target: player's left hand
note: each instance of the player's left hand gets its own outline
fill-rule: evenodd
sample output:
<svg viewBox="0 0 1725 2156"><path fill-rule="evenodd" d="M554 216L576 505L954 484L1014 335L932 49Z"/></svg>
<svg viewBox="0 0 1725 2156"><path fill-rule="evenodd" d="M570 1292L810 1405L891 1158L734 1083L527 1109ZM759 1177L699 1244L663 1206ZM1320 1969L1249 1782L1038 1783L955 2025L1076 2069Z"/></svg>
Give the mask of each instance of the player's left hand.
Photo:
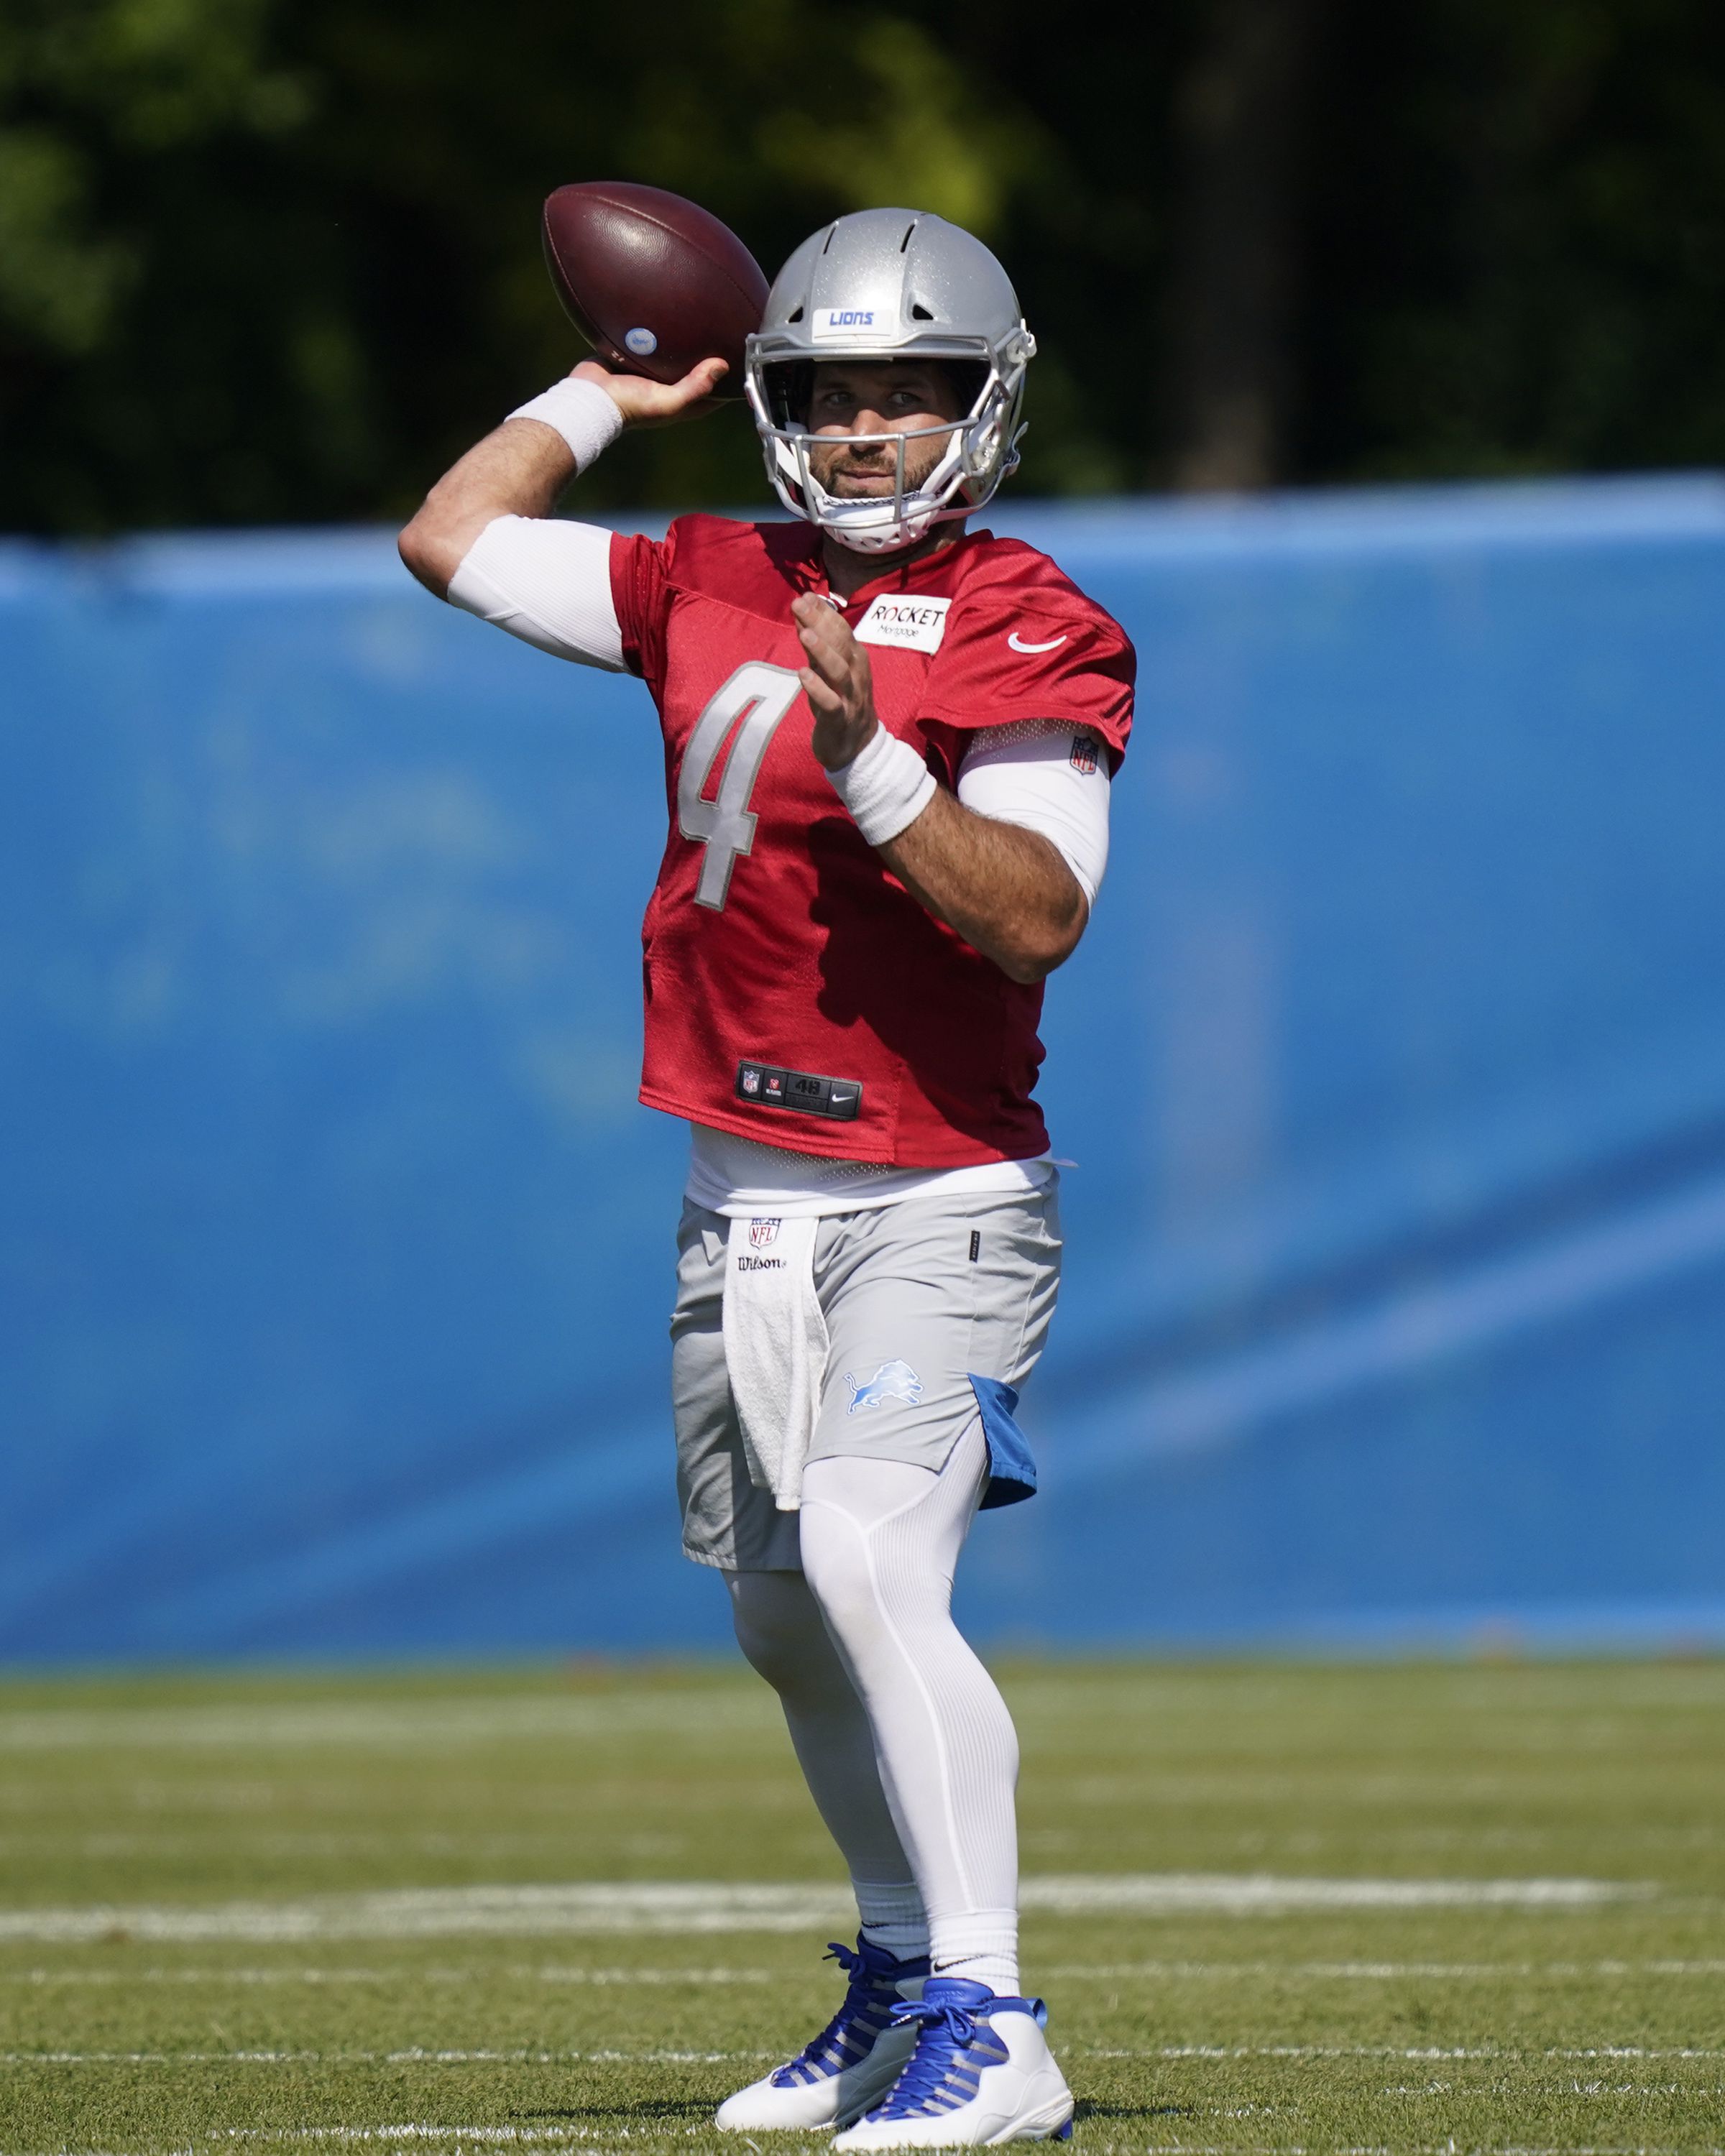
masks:
<svg viewBox="0 0 1725 2156"><path fill-rule="evenodd" d="M867 744L877 728L868 656L837 609L824 597L804 593L793 602L792 610L809 663L798 674L814 718L810 745L818 761L829 771L845 767Z"/></svg>

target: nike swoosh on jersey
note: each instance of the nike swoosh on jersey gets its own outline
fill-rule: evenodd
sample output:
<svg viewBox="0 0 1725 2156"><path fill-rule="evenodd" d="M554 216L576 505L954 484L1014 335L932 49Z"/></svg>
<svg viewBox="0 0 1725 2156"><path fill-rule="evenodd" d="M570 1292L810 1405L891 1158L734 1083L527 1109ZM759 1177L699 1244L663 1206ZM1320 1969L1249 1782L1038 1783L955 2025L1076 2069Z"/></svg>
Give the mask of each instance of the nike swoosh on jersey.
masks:
<svg viewBox="0 0 1725 2156"><path fill-rule="evenodd" d="M1035 654L1051 650L1067 640L1065 634L1047 642L1027 643L1021 640L1016 630L1010 633L1007 640L1011 649L1022 654Z"/></svg>

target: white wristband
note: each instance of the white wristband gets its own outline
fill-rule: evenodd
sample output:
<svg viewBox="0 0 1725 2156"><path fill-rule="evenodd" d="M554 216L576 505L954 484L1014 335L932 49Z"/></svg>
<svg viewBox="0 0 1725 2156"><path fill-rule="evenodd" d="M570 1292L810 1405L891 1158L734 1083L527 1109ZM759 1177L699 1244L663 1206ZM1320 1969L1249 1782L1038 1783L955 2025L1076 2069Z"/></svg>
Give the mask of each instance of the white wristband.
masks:
<svg viewBox="0 0 1725 2156"><path fill-rule="evenodd" d="M511 419L533 419L552 429L563 439L575 459L578 474L588 469L622 431L623 415L617 403L598 382L567 377L507 416Z"/></svg>
<svg viewBox="0 0 1725 2156"><path fill-rule="evenodd" d="M883 724L850 763L826 775L867 843L878 847L899 835L919 816L937 788L937 782L916 750L908 743L891 735Z"/></svg>

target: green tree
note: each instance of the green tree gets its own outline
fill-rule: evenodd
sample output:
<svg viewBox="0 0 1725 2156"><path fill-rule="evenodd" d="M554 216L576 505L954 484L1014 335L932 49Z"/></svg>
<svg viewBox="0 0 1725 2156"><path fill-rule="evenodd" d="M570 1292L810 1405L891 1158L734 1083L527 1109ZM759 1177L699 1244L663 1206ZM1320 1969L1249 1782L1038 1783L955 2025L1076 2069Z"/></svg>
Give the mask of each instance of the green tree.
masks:
<svg viewBox="0 0 1725 2156"><path fill-rule="evenodd" d="M481 36L467 5L308 1L290 12L256 0L74 0L14 26L4 136L41 173L4 213L30 234L0 320L0 378L12 439L3 496L7 521L39 530L394 514L412 501L440 461L578 354L537 259L537 206L551 187L572 177L638 176L695 194L743 232L771 266L822 218L895 193L989 232L1041 150L1034 120L983 104L930 33L908 19L767 0L660 7L652 22L598 22L518 1L494 10ZM737 414L627 444L605 465L588 499L658 501L747 498L760 490L753 437ZM842 120L824 124L807 95L810 81L842 86Z"/></svg>
<svg viewBox="0 0 1725 2156"><path fill-rule="evenodd" d="M1725 458L1725 11L1702 0L1168 0L1156 9L1057 17L1031 0L666 1L634 13L516 0L0 0L0 526L47 532L395 516L461 446L577 356L537 256L537 207L552 186L578 177L639 178L694 195L739 230L769 270L825 217L886 200L935 208L971 225L1009 262L1039 338L1022 492L1702 463ZM741 411L627 441L596 470L583 498L605 506L760 501L758 453Z"/></svg>
<svg viewBox="0 0 1725 2156"><path fill-rule="evenodd" d="M1326 85L1325 127L1343 131L1348 155L1328 161L1314 214L1317 272L1309 316L1303 469L1374 477L1696 465L1725 461L1725 12L1707 0L1424 0L1417 8L1354 8Z"/></svg>

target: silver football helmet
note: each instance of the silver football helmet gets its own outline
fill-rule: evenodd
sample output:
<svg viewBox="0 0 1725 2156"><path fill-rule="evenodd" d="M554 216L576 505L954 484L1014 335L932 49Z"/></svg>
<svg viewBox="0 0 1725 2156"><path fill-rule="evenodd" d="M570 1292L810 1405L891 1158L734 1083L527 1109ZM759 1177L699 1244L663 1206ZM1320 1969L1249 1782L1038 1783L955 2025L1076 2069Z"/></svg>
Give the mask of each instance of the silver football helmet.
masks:
<svg viewBox="0 0 1725 2156"><path fill-rule="evenodd" d="M970 234L932 213L885 208L845 215L810 236L784 264L768 295L762 330L747 340L745 382L770 481L786 507L858 552L882 553L914 544L937 522L963 517L983 506L1017 465L1024 372L1036 348L1009 279L992 253ZM968 363L978 386L962 420L896 434L896 480L891 496L845 500L828 493L809 470L814 444L879 443L880 436L812 435L807 423L814 363L842 359L885 361L913 357ZM906 488L906 444L937 435L947 438L943 453L918 486Z"/></svg>

